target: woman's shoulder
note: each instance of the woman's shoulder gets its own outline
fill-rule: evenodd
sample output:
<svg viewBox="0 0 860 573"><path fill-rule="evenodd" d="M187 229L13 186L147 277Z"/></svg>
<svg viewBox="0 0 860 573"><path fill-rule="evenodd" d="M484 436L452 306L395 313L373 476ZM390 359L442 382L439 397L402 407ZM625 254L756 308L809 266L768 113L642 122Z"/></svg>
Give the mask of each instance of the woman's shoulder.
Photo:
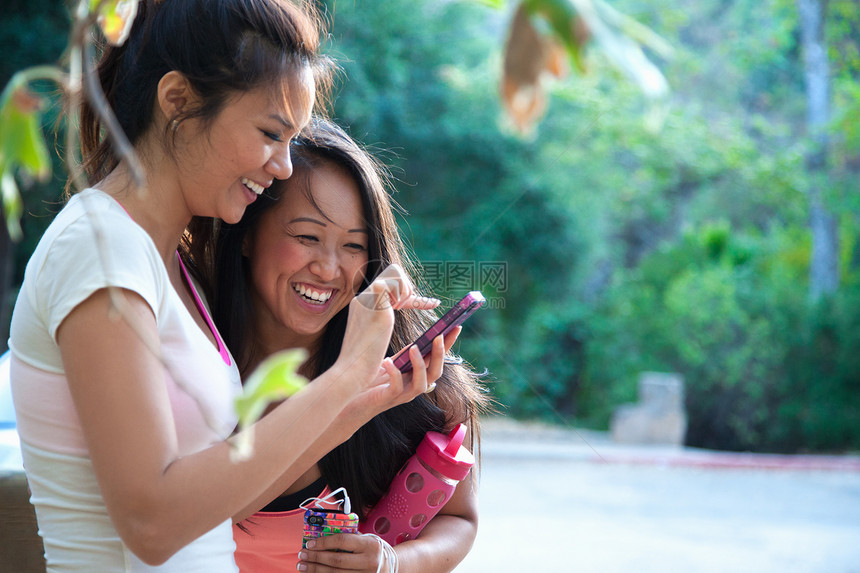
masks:
<svg viewBox="0 0 860 573"><path fill-rule="evenodd" d="M118 286L140 292L152 305L160 298L167 284L165 269L155 246L148 234L129 217L120 204L108 195L95 189L87 189L73 196L57 215L40 240L26 267L22 291L36 308L66 308L60 301L74 305L94 291L107 286Z"/></svg>
<svg viewBox="0 0 860 573"><path fill-rule="evenodd" d="M72 256L93 257L119 265L134 260L138 265L142 262L140 257L157 259L157 250L145 230L135 223L121 205L109 195L96 189L90 188L73 195L46 230L33 255L35 260Z"/></svg>
<svg viewBox="0 0 860 573"><path fill-rule="evenodd" d="M107 226L113 232L119 232L137 234L146 232L138 225L134 221L118 201L103 191L93 188L87 188L73 195L59 213L52 224L57 226L61 229L71 227L77 224L90 227ZM97 233L101 230L96 228Z"/></svg>

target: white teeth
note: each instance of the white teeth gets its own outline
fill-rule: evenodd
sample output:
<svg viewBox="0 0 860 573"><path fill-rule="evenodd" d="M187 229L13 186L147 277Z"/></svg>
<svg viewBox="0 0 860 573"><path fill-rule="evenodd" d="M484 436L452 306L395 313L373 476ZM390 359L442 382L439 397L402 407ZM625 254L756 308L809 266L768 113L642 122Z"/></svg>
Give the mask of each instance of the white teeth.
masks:
<svg viewBox="0 0 860 573"><path fill-rule="evenodd" d="M259 195L264 191L264 187L244 177L240 179L242 183L256 194Z"/></svg>
<svg viewBox="0 0 860 573"><path fill-rule="evenodd" d="M306 298L322 304L326 302L332 295L334 291L319 292L308 288L304 285L298 284L294 286L294 290Z"/></svg>

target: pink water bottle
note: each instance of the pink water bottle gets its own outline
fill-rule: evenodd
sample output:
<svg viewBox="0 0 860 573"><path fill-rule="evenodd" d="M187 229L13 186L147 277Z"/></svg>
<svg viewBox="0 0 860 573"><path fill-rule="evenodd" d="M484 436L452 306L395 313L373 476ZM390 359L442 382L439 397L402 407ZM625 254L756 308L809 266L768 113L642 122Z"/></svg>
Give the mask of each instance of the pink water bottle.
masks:
<svg viewBox="0 0 860 573"><path fill-rule="evenodd" d="M359 526L361 533L374 533L393 546L404 541L416 538L423 528L450 498L458 483L467 476L475 461L472 453L462 445L467 429L464 424L460 424L447 435L436 432L428 432L418 446L416 454L411 457L395 477L387 492Z"/></svg>

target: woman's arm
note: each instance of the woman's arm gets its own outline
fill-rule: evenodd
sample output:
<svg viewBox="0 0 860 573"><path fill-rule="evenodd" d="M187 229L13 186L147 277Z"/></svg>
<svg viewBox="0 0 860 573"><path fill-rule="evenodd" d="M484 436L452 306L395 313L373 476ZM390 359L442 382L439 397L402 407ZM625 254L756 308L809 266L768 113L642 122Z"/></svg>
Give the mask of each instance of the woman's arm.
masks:
<svg viewBox="0 0 860 573"><path fill-rule="evenodd" d="M126 290L127 311L138 328L133 330L126 320L117 320L110 306L108 290L99 290L78 306L61 323L57 336L70 389L108 512L121 538L140 559L154 565L165 561L178 550L247 506L278 478L286 473L296 480L306 468L296 464L302 454L326 432L346 405L358 394L369 391L378 400L392 399L404 390L394 382L384 387L372 387L389 339L393 322L392 305L409 304L409 288L396 293L389 284L370 285L377 301L391 295L393 303L372 306L352 301L348 326L354 336L344 343L342 356L331 369L253 426L255 454L245 461L231 462L229 445L223 441L193 455L180 457L162 366L142 339L157 343L157 326L151 309L139 295ZM308 454L317 459L326 452L318 450Z"/></svg>
<svg viewBox="0 0 860 573"><path fill-rule="evenodd" d="M338 418L342 423L341 432L331 431L323 434L313 446L303 453L293 466L307 470L316 464L321 457L349 438L355 430L367 423L379 412L383 411L409 401L418 395L426 386L423 379L415 379L411 373L404 377L404 385L410 391L404 391L386 403L379 403L380 395L371 391L365 391L352 400ZM451 349L462 328L458 327L444 337L439 336L434 340L431 352L425 360L413 346L409 348L411 360L414 366L413 372L424 372L427 384L437 381L441 377L444 361L444 355ZM296 479L292 468L284 474L251 503L233 516L234 523L241 521L254 513L293 486ZM387 384L391 377L401 375L391 363L385 362L386 367L374 384L373 388ZM325 452L317 457L319 451Z"/></svg>
<svg viewBox="0 0 860 573"><path fill-rule="evenodd" d="M394 548L399 562L399 573L446 573L452 571L467 555L473 544L477 533L478 517L476 486L471 475L460 483L448 503L424 528L417 539L400 543ZM299 570L314 573L324 571L356 571L375 573L383 556L379 543L374 537L368 535L340 534L320 537L308 543L308 548L299 553ZM392 564L388 562L388 567L381 570L390 573ZM350 553L331 551L337 549Z"/></svg>
<svg viewBox="0 0 860 573"><path fill-rule="evenodd" d="M427 524L417 539L400 543L394 548L399 562L399 573L446 573L451 571L465 558L472 546L477 535L478 517L477 486L473 470L456 488L450 499L436 515ZM376 572L382 555L378 542L370 536L342 534L314 539L313 549L303 550L300 554L299 570L309 572L336 570ZM339 549L353 553L333 553L331 549Z"/></svg>
<svg viewBox="0 0 860 573"><path fill-rule="evenodd" d="M428 522L417 539L399 544L394 549L398 556L400 573L446 573L452 571L466 556L472 547L477 534L478 522L478 508L477 483L473 480L474 470L467 478L460 482L450 500L436 516Z"/></svg>
<svg viewBox="0 0 860 573"><path fill-rule="evenodd" d="M415 361L417 376L409 376L410 382L404 382L401 374L390 360L385 361L375 384L371 389L357 395L338 417L337 422L328 432L321 434L315 442L303 452L285 472L249 504L232 516L235 524L254 513L290 488L296 481L325 455L341 443L345 441L359 428L379 412L410 400L417 396L431 380L436 380L441 374L444 352L438 352L430 356L430 366L425 369L423 360L417 348L412 357ZM378 402L386 398L374 390L389 384L395 384L409 389L393 396L383 404Z"/></svg>

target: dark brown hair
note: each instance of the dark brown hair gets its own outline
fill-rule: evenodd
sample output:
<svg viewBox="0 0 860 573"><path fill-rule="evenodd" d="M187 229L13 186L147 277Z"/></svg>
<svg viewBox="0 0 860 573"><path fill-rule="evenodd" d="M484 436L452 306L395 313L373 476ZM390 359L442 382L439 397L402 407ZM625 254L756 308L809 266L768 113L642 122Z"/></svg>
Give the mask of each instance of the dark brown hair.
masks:
<svg viewBox="0 0 860 573"><path fill-rule="evenodd" d="M278 181L249 207L239 224L221 224L216 253L215 287L212 309L216 324L244 373L261 360L252 311L249 261L242 253L242 244L246 236L254 231L262 215L291 193L302 192L314 204L309 174L318 166L327 162L337 165L351 175L357 184L369 233L367 268L361 289L390 264L397 263L414 277L413 265L399 236L387 184L386 172L378 161L337 126L317 117L293 143L291 150L294 173L290 179ZM472 431L474 447L478 442L478 414L488 406L488 397L479 382L479 376L457 357L449 355L435 392L379 414L319 462L323 477L332 489L345 486L357 511L366 510L378 501L406 459L412 454L427 431L443 431L460 422L466 422ZM320 347L305 366L308 376L315 377L331 367L339 355L347 322L348 306L335 316L326 326ZM434 312L411 310L397 311L392 339L388 349L388 356L413 342L435 319Z"/></svg>
<svg viewBox="0 0 860 573"><path fill-rule="evenodd" d="M323 22L311 1L277 0L142 0L129 37L122 46L102 46L97 72L108 102L132 146L153 126L158 82L169 71L182 72L200 99L200 104L171 119L179 122L193 117L203 120L205 125L217 116L230 96L266 86L282 90L283 80L306 66L312 70L318 90L318 105L322 106L330 85L332 65L329 59L318 52ZM119 162L95 109L85 102L81 111L81 140L84 171L91 184L105 177ZM166 146L172 143L168 130L163 136Z"/></svg>

